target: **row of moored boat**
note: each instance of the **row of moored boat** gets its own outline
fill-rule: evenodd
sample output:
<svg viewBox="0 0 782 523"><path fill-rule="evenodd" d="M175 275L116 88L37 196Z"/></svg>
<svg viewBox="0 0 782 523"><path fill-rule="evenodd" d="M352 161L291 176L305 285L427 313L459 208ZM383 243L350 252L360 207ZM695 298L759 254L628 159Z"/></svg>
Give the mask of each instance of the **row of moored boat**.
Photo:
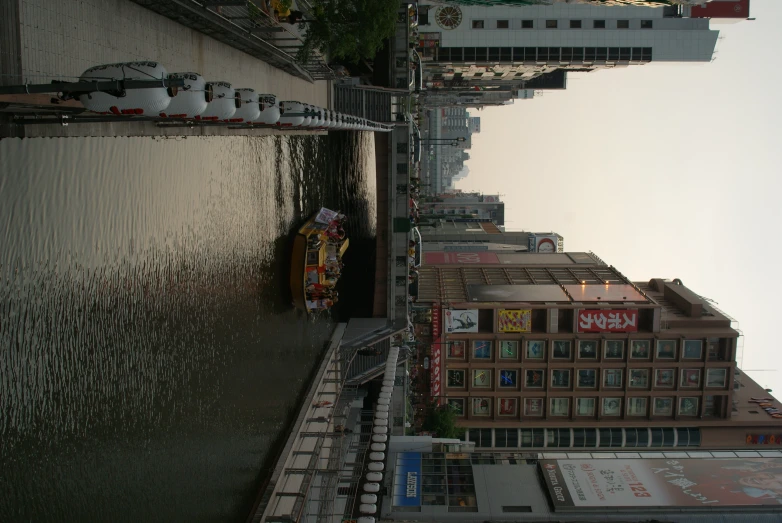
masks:
<svg viewBox="0 0 782 523"><path fill-rule="evenodd" d="M164 119L184 119L202 122L226 123L244 125L269 125L281 128L312 128L324 130L390 131L390 126L297 101L279 101L275 94L258 93L253 88L234 88L230 83L223 81L208 81L196 72L180 72L168 73L165 67L156 62L127 62L92 67L82 74L80 81L107 80L128 80L183 79L184 87L168 87L164 86L138 89L128 89L122 93L96 91L80 95L79 99L88 110L102 114L140 116Z"/></svg>

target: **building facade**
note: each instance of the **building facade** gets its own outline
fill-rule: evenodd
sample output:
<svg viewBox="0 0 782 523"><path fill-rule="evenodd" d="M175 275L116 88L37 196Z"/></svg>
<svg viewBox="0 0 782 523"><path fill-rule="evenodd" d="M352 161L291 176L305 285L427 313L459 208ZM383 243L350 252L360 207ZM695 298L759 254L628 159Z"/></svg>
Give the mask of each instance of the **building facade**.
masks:
<svg viewBox="0 0 782 523"><path fill-rule="evenodd" d="M591 253L474 253L472 259L452 255L439 257L427 252L425 265L420 268L417 308L430 307L432 320L431 367L431 395L457 413L458 425L466 429L465 438L479 449L522 448L594 449L615 448L751 448L781 430L782 406L735 366L740 336L729 317L680 282L657 279L636 284Z"/></svg>
<svg viewBox="0 0 782 523"><path fill-rule="evenodd" d="M584 71L646 64L650 62L711 62L719 32L710 29L708 18L683 18L678 8L663 8L630 6L620 7L588 5L556 4L549 6L473 6L433 5L429 7L428 25L419 26L422 58L426 60L427 81L434 84L499 85L527 80L558 70Z"/></svg>

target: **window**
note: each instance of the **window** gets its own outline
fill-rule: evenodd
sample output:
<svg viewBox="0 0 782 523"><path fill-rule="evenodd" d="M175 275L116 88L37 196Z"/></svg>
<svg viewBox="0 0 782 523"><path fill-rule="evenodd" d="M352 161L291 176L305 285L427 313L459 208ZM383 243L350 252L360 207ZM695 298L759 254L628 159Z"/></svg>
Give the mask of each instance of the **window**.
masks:
<svg viewBox="0 0 782 523"><path fill-rule="evenodd" d="M698 414L699 398L695 397L683 397L679 399L679 404L678 411L679 415L684 416L697 416Z"/></svg>
<svg viewBox="0 0 782 523"><path fill-rule="evenodd" d="M645 416L647 412L647 406L648 400L645 398L632 397L627 399L627 416Z"/></svg>
<svg viewBox="0 0 782 523"><path fill-rule="evenodd" d="M652 343L648 340L632 340L630 343L630 357L634 359L643 360L648 360L652 353L651 349Z"/></svg>
<svg viewBox="0 0 782 523"><path fill-rule="evenodd" d="M651 20L641 20L641 28L644 29L652 29L653 27L653 21Z"/></svg>
<svg viewBox="0 0 782 523"><path fill-rule="evenodd" d="M671 360L676 358L676 340L658 340L656 350L656 357L659 359L671 359Z"/></svg>
<svg viewBox="0 0 782 523"><path fill-rule="evenodd" d="M578 387L589 388L594 388L596 385L596 369L579 369L577 377L578 381L577 383Z"/></svg>
<svg viewBox="0 0 782 523"><path fill-rule="evenodd" d="M523 513L532 512L532 506L502 506L502 513Z"/></svg>
<svg viewBox="0 0 782 523"><path fill-rule="evenodd" d="M667 397L658 397L654 398L653 409L653 414L660 416L668 416L672 415L673 411L673 398Z"/></svg>
<svg viewBox="0 0 782 523"><path fill-rule="evenodd" d="M621 398L615 397L617 398L603 398L602 415L607 416L619 416L621 413Z"/></svg>
<svg viewBox="0 0 782 523"><path fill-rule="evenodd" d="M465 341L451 341L447 346L447 358L452 359L459 359L463 360L465 357Z"/></svg>
<svg viewBox="0 0 782 523"><path fill-rule="evenodd" d="M577 398L576 402L576 414L579 416L593 416L595 412L596 398Z"/></svg>
<svg viewBox="0 0 782 523"><path fill-rule="evenodd" d="M464 407L465 399L463 398L448 398L448 405L450 409L455 415L460 417L465 415L465 411Z"/></svg>
<svg viewBox="0 0 782 523"><path fill-rule="evenodd" d="M501 387L516 388L518 383L517 376L518 370L501 369L499 377L499 386Z"/></svg>
<svg viewBox="0 0 782 523"><path fill-rule="evenodd" d="M622 377L623 371L620 369L609 369L604 371L604 387L617 388L622 386Z"/></svg>
<svg viewBox="0 0 782 523"><path fill-rule="evenodd" d="M510 359L514 360L518 359L518 353L519 341L500 341L500 359Z"/></svg>
<svg viewBox="0 0 782 523"><path fill-rule="evenodd" d="M475 341L473 345L473 359L491 359L491 349L492 341Z"/></svg>
<svg viewBox="0 0 782 523"><path fill-rule="evenodd" d="M727 369L707 369L707 380L706 387L725 387L727 379Z"/></svg>
<svg viewBox="0 0 782 523"><path fill-rule="evenodd" d="M472 29L484 29L484 21L482 20L473 20L472 23Z"/></svg>
<svg viewBox="0 0 782 523"><path fill-rule="evenodd" d="M649 383L649 369L631 369L629 372L629 386L633 388L647 388Z"/></svg>
<svg viewBox="0 0 782 523"><path fill-rule="evenodd" d="M599 429L600 443L600 447L621 447L623 443L623 431L621 428L617 429L604 429Z"/></svg>
<svg viewBox="0 0 782 523"><path fill-rule="evenodd" d="M596 359L597 355L597 340L579 340L579 359Z"/></svg>
<svg viewBox="0 0 782 523"><path fill-rule="evenodd" d="M487 388L491 387L491 370L487 369L473 369L473 387L480 388Z"/></svg>
<svg viewBox="0 0 782 523"><path fill-rule="evenodd" d="M498 414L502 416L514 416L517 414L518 398L498 398Z"/></svg>
<svg viewBox="0 0 782 523"><path fill-rule="evenodd" d="M553 358L560 359L570 359L571 355L571 341L558 340L553 342Z"/></svg>
<svg viewBox="0 0 782 523"><path fill-rule="evenodd" d="M486 416L490 415L491 411L491 398L472 398L472 414L478 416Z"/></svg>
<svg viewBox="0 0 782 523"><path fill-rule="evenodd" d="M700 369L683 369L680 374L680 386L686 388L695 388L700 386L701 378L701 373Z"/></svg>
<svg viewBox="0 0 782 523"><path fill-rule="evenodd" d="M570 20L570 28L573 29L578 29L582 28L582 21L580 20Z"/></svg>
<svg viewBox="0 0 782 523"><path fill-rule="evenodd" d="M598 29L605 29L606 25L606 24L605 20L593 20L593 28Z"/></svg>
<svg viewBox="0 0 782 523"><path fill-rule="evenodd" d="M545 356L545 342L540 340L527 340L526 357L528 359L535 359L542 360Z"/></svg>
<svg viewBox="0 0 782 523"><path fill-rule="evenodd" d="M533 20L522 20L521 23L521 28L524 29L530 29L534 28Z"/></svg>
<svg viewBox="0 0 782 523"><path fill-rule="evenodd" d="M527 369L525 376L525 386L528 388L542 388L544 384L544 369Z"/></svg>
<svg viewBox="0 0 782 523"><path fill-rule="evenodd" d="M620 29L629 29L629 20L617 20L617 28Z"/></svg>
<svg viewBox="0 0 782 523"><path fill-rule="evenodd" d="M509 20L497 20L496 23L496 28L499 29L508 29L509 27Z"/></svg>
<svg viewBox="0 0 782 523"><path fill-rule="evenodd" d="M543 398L526 398L524 401L524 416L542 416L543 412Z"/></svg>
<svg viewBox="0 0 782 523"><path fill-rule="evenodd" d="M549 416L568 416L569 410L569 398L552 398L550 401L550 407Z"/></svg>
<svg viewBox="0 0 782 523"><path fill-rule="evenodd" d="M655 387L662 387L669 388L674 386L675 380L675 369L657 369L655 372Z"/></svg>
<svg viewBox="0 0 782 523"><path fill-rule="evenodd" d="M566 388L570 386L570 370L556 369L551 371L551 386L554 388Z"/></svg>
<svg viewBox="0 0 782 523"><path fill-rule="evenodd" d="M605 340L604 357L607 359L623 359L624 355L624 340Z"/></svg>
<svg viewBox="0 0 782 523"><path fill-rule="evenodd" d="M548 29L557 28L558 26L558 21L556 20L546 20L546 28Z"/></svg>
<svg viewBox="0 0 782 523"><path fill-rule="evenodd" d="M447 374L446 386L450 388L465 388L465 370L458 370L448 369Z"/></svg>
<svg viewBox="0 0 782 523"><path fill-rule="evenodd" d="M701 359L702 353L702 347L703 343L702 340L684 340L683 347L683 358L688 359Z"/></svg>

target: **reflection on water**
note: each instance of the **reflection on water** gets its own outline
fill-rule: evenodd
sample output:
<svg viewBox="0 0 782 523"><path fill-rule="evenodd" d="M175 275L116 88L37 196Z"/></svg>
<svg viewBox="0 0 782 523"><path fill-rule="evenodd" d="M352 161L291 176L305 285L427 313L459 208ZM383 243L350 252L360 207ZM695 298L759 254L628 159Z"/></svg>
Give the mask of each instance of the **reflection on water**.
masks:
<svg viewBox="0 0 782 523"><path fill-rule="evenodd" d="M351 243L342 280L343 314L371 311L375 212L374 147L372 135L340 133L331 137L189 138L181 141L140 138L2 140L0 150L4 170L0 183L0 401L0 521L41 520L96 521L231 521L243 519L251 507L263 467L296 407L296 403L334 326L331 316L310 319L291 308L287 283L290 240L297 225L323 204L349 214Z"/></svg>

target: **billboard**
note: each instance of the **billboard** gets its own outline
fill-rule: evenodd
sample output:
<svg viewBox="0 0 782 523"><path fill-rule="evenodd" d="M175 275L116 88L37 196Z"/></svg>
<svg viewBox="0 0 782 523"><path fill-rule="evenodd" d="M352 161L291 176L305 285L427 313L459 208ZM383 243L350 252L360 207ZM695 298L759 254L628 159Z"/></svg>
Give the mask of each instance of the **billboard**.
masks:
<svg viewBox="0 0 782 523"><path fill-rule="evenodd" d="M498 311L498 328L499 332L507 333L512 332L530 332L531 328L531 310L510 310L502 309Z"/></svg>
<svg viewBox="0 0 782 523"><path fill-rule="evenodd" d="M447 333L478 333L478 309L472 309L470 310L445 310L445 329Z"/></svg>
<svg viewBox="0 0 782 523"><path fill-rule="evenodd" d="M528 252L553 253L562 252L562 250L559 246L559 238L557 235L545 234L530 234L528 238Z"/></svg>
<svg viewBox="0 0 782 523"><path fill-rule="evenodd" d="M638 328L638 310L623 310L602 309L598 310L579 310L577 321L577 332L581 333L592 332L637 332Z"/></svg>
<svg viewBox="0 0 782 523"><path fill-rule="evenodd" d="M723 1L712 2L699 6L693 6L691 9L691 18L729 18L740 19L749 17L750 4L749 0L721 0Z"/></svg>
<svg viewBox="0 0 782 523"><path fill-rule="evenodd" d="M591 508L685 507L690 508L699 507L713 510L718 507L728 507L762 505L779 505L782 501L782 483L777 478L782 477L782 458L758 458L702 459L684 458L680 459L590 459L540 460L540 467L555 510Z"/></svg>
<svg viewBox="0 0 782 523"><path fill-rule="evenodd" d="M500 264L499 259L495 253L487 252L468 252L464 251L448 252L434 251L424 253L424 262L426 265L471 264Z"/></svg>
<svg viewBox="0 0 782 523"><path fill-rule="evenodd" d="M432 335L433 337L431 358L430 362L431 368L430 372L431 380L431 385L430 389L432 397L440 397L442 386L442 346L440 342L441 336L441 309L436 305L432 310Z"/></svg>
<svg viewBox="0 0 782 523"><path fill-rule="evenodd" d="M394 472L393 499L393 506L421 506L421 473L422 469L421 460L421 453L413 452L402 452L397 454Z"/></svg>

